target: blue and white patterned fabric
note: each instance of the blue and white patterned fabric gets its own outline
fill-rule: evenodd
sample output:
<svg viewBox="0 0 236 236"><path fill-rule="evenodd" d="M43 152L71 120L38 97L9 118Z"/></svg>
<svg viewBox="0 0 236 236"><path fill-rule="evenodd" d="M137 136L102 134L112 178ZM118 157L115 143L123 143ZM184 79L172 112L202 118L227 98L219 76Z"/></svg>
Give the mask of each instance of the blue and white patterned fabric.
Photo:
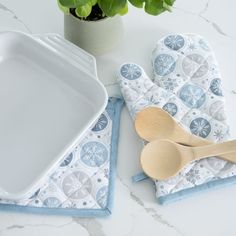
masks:
<svg viewBox="0 0 236 236"><path fill-rule="evenodd" d="M83 138L69 155L63 158L56 170L48 174L47 181L41 184L41 187L28 198L17 201L11 201L4 199L0 199L0 210L18 211L25 212L47 214L57 214L88 217L103 216L111 214L112 201L113 197L114 180L119 129L120 112L123 104L123 99L113 97L109 99L106 109L100 117L95 125L87 132Z"/></svg>
<svg viewBox="0 0 236 236"><path fill-rule="evenodd" d="M189 34L169 35L158 41L152 55L152 62L154 77L154 81L150 80L141 67L133 63L127 63L122 65L118 74L118 79L122 93L129 111L134 120L136 113L146 107L153 106L161 107L170 114L189 132L204 138L217 142L221 142L229 139L229 128L226 123L226 119L224 107L224 99L221 86L221 77L215 56L208 42L199 35ZM159 203L163 204L183 198L188 195L207 189L218 186L236 182L236 165L215 157L211 157L200 161L195 161L190 164L176 176L164 181L155 181L156 189L156 193Z"/></svg>

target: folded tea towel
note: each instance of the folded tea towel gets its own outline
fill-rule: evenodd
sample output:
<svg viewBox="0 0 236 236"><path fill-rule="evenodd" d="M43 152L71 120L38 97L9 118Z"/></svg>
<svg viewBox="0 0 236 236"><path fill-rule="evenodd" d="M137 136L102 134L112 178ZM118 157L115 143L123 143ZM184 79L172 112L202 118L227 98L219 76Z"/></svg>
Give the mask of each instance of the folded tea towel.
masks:
<svg viewBox="0 0 236 236"><path fill-rule="evenodd" d="M119 130L120 113L123 103L123 99L113 97L109 99L106 109L100 117L97 122L91 130L89 130L73 151L61 161L56 171L49 173L47 179L36 192L32 193L31 197L26 199L22 199L18 201L10 201L6 199L0 199L0 210L16 211L23 212L45 214L65 215L87 217L105 216L111 214L114 186L114 181Z"/></svg>
<svg viewBox="0 0 236 236"><path fill-rule="evenodd" d="M226 123L226 119L224 107L224 99L221 84L221 78L218 66L213 52L207 41L199 35L191 34L178 34L176 35L169 35L158 41L152 55L152 62L154 77L154 81L150 80L141 67L133 63L126 63L121 66L118 75L118 79L122 93L131 116L134 120L137 112L146 107L153 106L161 107L175 118L187 131L204 138L217 142L221 142L229 139L229 128ZM163 181L154 180L156 187L156 195L159 203L163 204L178 200L198 192L215 187L222 186L236 182L236 165L214 157L202 160L193 162L175 176ZM134 180L138 181L146 177L144 175L138 175Z"/></svg>

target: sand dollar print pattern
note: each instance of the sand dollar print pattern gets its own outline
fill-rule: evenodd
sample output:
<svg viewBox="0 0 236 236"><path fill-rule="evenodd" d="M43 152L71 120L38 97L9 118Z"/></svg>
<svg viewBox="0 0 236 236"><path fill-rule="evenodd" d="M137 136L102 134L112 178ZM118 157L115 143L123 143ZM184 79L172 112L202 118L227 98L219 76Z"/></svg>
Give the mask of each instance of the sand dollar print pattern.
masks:
<svg viewBox="0 0 236 236"><path fill-rule="evenodd" d="M174 58L171 55L167 54L160 54L155 58L154 63L154 69L157 75L161 76L165 76L173 72L175 68L176 63Z"/></svg>
<svg viewBox="0 0 236 236"><path fill-rule="evenodd" d="M210 48L208 44L205 40L201 39L200 38L199 42L198 42L201 48L206 51L210 51Z"/></svg>
<svg viewBox="0 0 236 236"><path fill-rule="evenodd" d="M203 76L208 72L209 68L208 62L206 61L202 55L196 54L190 54L184 58L182 62L182 66L183 70L186 75L191 77L194 78L199 78Z"/></svg>
<svg viewBox="0 0 236 236"><path fill-rule="evenodd" d="M103 165L108 159L108 151L106 147L101 143L96 141L91 141L82 146L81 150L80 155L82 162L91 167L99 167Z"/></svg>
<svg viewBox="0 0 236 236"><path fill-rule="evenodd" d="M35 193L34 191L33 195L28 199L32 199L37 197L40 191L40 187Z"/></svg>
<svg viewBox="0 0 236 236"><path fill-rule="evenodd" d="M178 83L176 79L174 78L165 78L165 77L162 79L160 79L160 84L162 84L162 88L163 87L167 90L173 92L171 91L175 90L176 87L178 87Z"/></svg>
<svg viewBox="0 0 236 236"><path fill-rule="evenodd" d="M102 208L106 207L107 199L108 191L108 187L106 186L102 186L104 187L101 187L98 191L96 195L96 200L97 202Z"/></svg>
<svg viewBox="0 0 236 236"><path fill-rule="evenodd" d="M74 171L74 172L68 175L63 179L62 183L62 187L63 191L67 197L69 197L72 199L82 199L89 195L91 193L92 189L92 183L88 175L85 173L81 171Z"/></svg>
<svg viewBox="0 0 236 236"><path fill-rule="evenodd" d="M192 108L198 108L202 106L206 99L206 96L204 90L200 87L196 85L190 84L185 84L181 89L179 93L179 96L180 98L187 107Z"/></svg>
<svg viewBox="0 0 236 236"><path fill-rule="evenodd" d="M178 109L176 104L172 103L166 103L163 107L163 109L169 113L169 114L173 116L177 113Z"/></svg>
<svg viewBox="0 0 236 236"><path fill-rule="evenodd" d="M43 202L43 206L53 208L57 207L62 204L61 203L61 202L58 198L54 197L50 197L46 198Z"/></svg>
<svg viewBox="0 0 236 236"><path fill-rule="evenodd" d="M190 123L190 129L192 133L193 134L199 136L203 138L206 138L209 134L211 131L211 127L210 123L205 119L200 117L195 119Z"/></svg>
<svg viewBox="0 0 236 236"><path fill-rule="evenodd" d="M223 163L225 162L215 162L215 158L213 157L209 157L211 158L206 158L206 160L205 160L207 163L209 167L207 168L210 168L212 171L212 169L216 171L220 171L221 170L225 167L223 166L228 166L230 168L232 165L233 164L229 162ZM230 165L227 165L228 164ZM226 168L227 170L227 167Z"/></svg>
<svg viewBox="0 0 236 236"><path fill-rule="evenodd" d="M182 48L184 46L185 42L184 38L180 35L171 35L167 36L164 40L164 42L165 46L173 50L178 50Z"/></svg>
<svg viewBox="0 0 236 236"><path fill-rule="evenodd" d="M99 118L97 122L93 128L92 127L92 131L93 131L97 132L102 130L106 128L108 123L108 120L105 114L102 114Z"/></svg>
<svg viewBox="0 0 236 236"><path fill-rule="evenodd" d="M140 67L138 65L134 64L126 64L122 66L120 70L121 75L125 78L129 80L133 80L137 79L142 75L142 71Z"/></svg>
<svg viewBox="0 0 236 236"><path fill-rule="evenodd" d="M224 135L225 136L222 130L223 129L218 129L214 131L214 136L216 141L219 142L224 139Z"/></svg>
<svg viewBox="0 0 236 236"><path fill-rule="evenodd" d="M124 88L122 91L123 96L126 98L127 105L129 105L129 102L132 102L138 99L140 95L139 94L137 91L131 90L129 92L129 89Z"/></svg>
<svg viewBox="0 0 236 236"><path fill-rule="evenodd" d="M222 121L226 120L226 117L224 109L224 103L221 101L217 101L212 104L211 105L209 109L209 112L211 116L217 120Z"/></svg>
<svg viewBox="0 0 236 236"><path fill-rule="evenodd" d="M212 80L210 85L210 89L212 93L218 96L223 96L221 88L221 80L218 78L216 78Z"/></svg>
<svg viewBox="0 0 236 236"><path fill-rule="evenodd" d="M70 154L61 162L60 167L64 167L69 165L71 162L73 158L73 154L72 153Z"/></svg>

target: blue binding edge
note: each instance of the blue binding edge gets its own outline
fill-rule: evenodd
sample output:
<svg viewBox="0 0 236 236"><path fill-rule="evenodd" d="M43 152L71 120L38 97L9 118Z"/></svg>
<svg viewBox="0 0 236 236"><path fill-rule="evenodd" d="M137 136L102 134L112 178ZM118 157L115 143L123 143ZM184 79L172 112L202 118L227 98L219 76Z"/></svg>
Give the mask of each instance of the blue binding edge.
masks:
<svg viewBox="0 0 236 236"><path fill-rule="evenodd" d="M195 196L195 193L203 193L208 191L209 190L222 188L223 187L232 185L236 183L236 176L231 176L233 177L228 177L224 179L218 179L190 188L179 191L178 192L159 197L157 197L157 202L162 205L167 205L167 204L179 201L191 196ZM149 178L145 173L142 172L132 177L132 181L137 183L138 182L142 181Z"/></svg>
<svg viewBox="0 0 236 236"><path fill-rule="evenodd" d="M133 176L132 177L132 182L135 183L142 181L149 178L144 172L141 172Z"/></svg>
<svg viewBox="0 0 236 236"><path fill-rule="evenodd" d="M117 155L118 143L120 122L120 117L121 111L124 101L121 97L110 97L108 101L108 106L107 104L106 110L113 122L112 130L111 145L110 156L110 160L109 187L107 201L107 206L102 209L82 209L60 208L32 207L26 206L22 206L10 204L0 204L0 210L5 211L15 212L22 213L29 213L49 215L56 215L82 217L103 217L111 215L112 211L114 195L114 190L116 171Z"/></svg>
<svg viewBox="0 0 236 236"><path fill-rule="evenodd" d="M163 205L175 202L186 198L190 196L192 196L196 193L203 193L209 190L221 188L223 187L232 185L236 183L236 176L231 176L233 177L228 177L224 179L219 179L203 184L190 188L171 194L164 196L158 197L157 200L159 204Z"/></svg>

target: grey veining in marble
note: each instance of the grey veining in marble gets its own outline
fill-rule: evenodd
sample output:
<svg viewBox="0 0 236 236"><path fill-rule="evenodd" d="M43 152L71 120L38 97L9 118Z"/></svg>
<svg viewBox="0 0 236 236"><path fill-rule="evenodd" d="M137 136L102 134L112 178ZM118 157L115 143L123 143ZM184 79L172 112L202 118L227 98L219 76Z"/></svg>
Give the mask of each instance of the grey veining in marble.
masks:
<svg viewBox="0 0 236 236"><path fill-rule="evenodd" d="M0 10L7 12L11 14L13 18L14 19L18 22L23 25L28 33L32 33L32 32L26 24L17 16L13 10L11 10L4 5L0 3Z"/></svg>
<svg viewBox="0 0 236 236"><path fill-rule="evenodd" d="M211 20L207 17L207 12L211 4L214 4L214 1L210 0L208 0L205 4L204 8L199 12L195 12L189 11L188 10L176 7L174 7L175 9L187 14L192 14L190 15L196 16L203 20L209 24L220 34L229 38L233 40L236 40L236 38L224 32L220 25L219 25L215 22Z"/></svg>
<svg viewBox="0 0 236 236"><path fill-rule="evenodd" d="M85 219L70 217L42 216L0 212L0 236L17 235L34 235L38 236L45 235L116 236L149 236L153 235L174 236L223 235L234 236L236 232L235 225L235 216L236 206L235 202L236 190L235 186L206 193L166 206L159 206L155 201L153 186L150 180L135 184L131 182L131 176L140 172L139 155L142 145L134 130L132 122L125 108L121 120L120 138L117 173L113 214L109 217L104 219ZM151 78L151 65L150 61L151 53L156 41L168 33L175 32L194 32L202 35L208 39L213 45L219 61L224 81L224 86L226 93L226 100L229 109L236 106L235 96L236 92L235 66L236 56L236 30L234 26L235 18L236 1L232 0L225 1L219 0L177 0L172 13L166 13L156 17L146 15L141 10L130 7L129 14L123 17L126 33L123 43L111 52L97 57L98 72L99 78L106 86L110 94L119 94L119 88L116 81L116 71L121 63L133 61L143 66ZM63 32L62 15L57 7L56 0L43 0L39 1L25 0L0 0L0 30L11 29L37 33L46 33L50 32L59 33ZM232 133L236 135L235 113L229 111L228 115ZM36 11L29 9L33 7Z"/></svg>

